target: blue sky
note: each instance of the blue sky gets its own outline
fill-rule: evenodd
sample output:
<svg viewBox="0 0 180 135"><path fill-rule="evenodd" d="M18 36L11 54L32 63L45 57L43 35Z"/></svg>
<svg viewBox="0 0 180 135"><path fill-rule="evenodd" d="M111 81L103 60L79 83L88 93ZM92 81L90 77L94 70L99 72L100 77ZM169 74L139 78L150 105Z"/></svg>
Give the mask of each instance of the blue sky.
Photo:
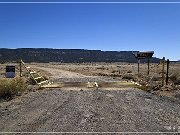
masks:
<svg viewBox="0 0 180 135"><path fill-rule="evenodd" d="M86 49L112 50L119 51L155 51L155 56L161 58L164 56L172 60L180 60L180 3L172 4L95 4L16 4L4 4L0 3L0 48L39 48ZM12 2L16 0L8 0ZM169 0L162 0L167 1Z"/></svg>

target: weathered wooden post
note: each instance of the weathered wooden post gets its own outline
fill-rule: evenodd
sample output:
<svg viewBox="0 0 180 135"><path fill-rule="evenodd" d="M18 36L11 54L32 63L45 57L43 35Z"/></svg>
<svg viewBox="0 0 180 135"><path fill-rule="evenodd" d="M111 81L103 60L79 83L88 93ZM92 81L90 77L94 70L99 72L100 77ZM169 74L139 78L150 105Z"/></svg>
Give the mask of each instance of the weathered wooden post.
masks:
<svg viewBox="0 0 180 135"><path fill-rule="evenodd" d="M162 86L164 86L164 82L165 78L164 74L165 66L165 57L163 57L162 64Z"/></svg>
<svg viewBox="0 0 180 135"><path fill-rule="evenodd" d="M168 58L167 61L167 66L166 79L166 85L168 85L169 75L169 64L170 62Z"/></svg>
<svg viewBox="0 0 180 135"><path fill-rule="evenodd" d="M149 74L149 69L150 61L150 57L148 57L148 76Z"/></svg>
<svg viewBox="0 0 180 135"><path fill-rule="evenodd" d="M20 77L22 77L22 60L20 60Z"/></svg>
<svg viewBox="0 0 180 135"><path fill-rule="evenodd" d="M138 76L139 74L139 70L140 72L139 67L140 63L140 59L138 59Z"/></svg>

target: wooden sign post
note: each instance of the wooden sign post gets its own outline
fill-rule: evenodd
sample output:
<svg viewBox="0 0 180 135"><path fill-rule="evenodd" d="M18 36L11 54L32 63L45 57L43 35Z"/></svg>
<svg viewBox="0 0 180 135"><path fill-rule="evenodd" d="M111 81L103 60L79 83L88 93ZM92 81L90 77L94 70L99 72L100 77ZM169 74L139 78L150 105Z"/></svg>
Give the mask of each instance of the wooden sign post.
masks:
<svg viewBox="0 0 180 135"><path fill-rule="evenodd" d="M138 58L138 75L139 73L139 69L140 59L143 59L148 58L148 72L147 72L149 76L149 70L150 72L149 68L150 70L149 66L150 62L150 57L151 59L154 53L154 51L149 51L147 52L138 52L134 53L134 55L136 58L137 60Z"/></svg>
<svg viewBox="0 0 180 135"><path fill-rule="evenodd" d="M164 74L165 70L165 57L163 57L162 64L162 86L164 86L164 82L165 78Z"/></svg>
<svg viewBox="0 0 180 135"><path fill-rule="evenodd" d="M139 73L139 69L140 59L138 59L138 75Z"/></svg>
<svg viewBox="0 0 180 135"><path fill-rule="evenodd" d="M150 62L150 58L148 56L148 76L149 74L149 70L150 72L149 68Z"/></svg>
<svg viewBox="0 0 180 135"><path fill-rule="evenodd" d="M22 61L21 59L19 65L20 63L20 77L22 77Z"/></svg>
<svg viewBox="0 0 180 135"><path fill-rule="evenodd" d="M170 62L168 58L167 61L167 66L166 79L166 85L168 85L169 75L169 66Z"/></svg>

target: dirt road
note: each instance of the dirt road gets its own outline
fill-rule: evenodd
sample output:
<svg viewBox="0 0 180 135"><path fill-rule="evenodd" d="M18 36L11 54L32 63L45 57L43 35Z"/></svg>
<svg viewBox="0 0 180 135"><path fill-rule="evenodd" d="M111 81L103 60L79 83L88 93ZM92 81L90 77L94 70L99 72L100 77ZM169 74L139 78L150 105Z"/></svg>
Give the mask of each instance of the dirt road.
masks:
<svg viewBox="0 0 180 135"><path fill-rule="evenodd" d="M55 67L51 68L53 67L47 67L37 66L36 64L35 68L38 69L42 70L51 74L50 77L51 80L57 82L86 82L90 81L94 82L95 80L95 82L110 81L117 81L117 79L111 77L99 76L90 76L84 75L80 73L72 72L73 71L62 70L61 68Z"/></svg>
<svg viewBox="0 0 180 135"><path fill-rule="evenodd" d="M69 78L79 78L86 77L86 76L79 73L67 71L60 69L58 69L54 67L55 68L43 67L37 67L37 66L34 68L43 70L50 73L51 73L51 77L54 78L66 78L64 77Z"/></svg>
<svg viewBox="0 0 180 135"><path fill-rule="evenodd" d="M180 101L177 99L173 99L165 97L159 97L134 88L129 88L122 90L114 90L92 89L82 88L82 90L74 90L70 88L67 89L63 88L61 89L53 89L31 92L27 94L8 102L0 103L0 131L3 132L62 132L172 132L178 132L180 127ZM77 74L73 76L78 78ZM65 76L67 79L68 77L66 74ZM69 73L62 71L67 74Z"/></svg>
<svg viewBox="0 0 180 135"><path fill-rule="evenodd" d="M117 91L97 90L90 90L78 91L58 89L59 90L46 90L34 92L12 101L8 103L1 104L0 113L0 131L14 131L25 132L30 131L51 132L53 131L58 132L76 132L83 131L88 132L92 131L101 132L110 132L114 131L125 132L133 131L138 132L146 131L150 132L167 131L178 131L177 127L180 126L180 101L155 96L140 90L134 89L130 89ZM175 130L171 130L168 128L173 126L177 128Z"/></svg>

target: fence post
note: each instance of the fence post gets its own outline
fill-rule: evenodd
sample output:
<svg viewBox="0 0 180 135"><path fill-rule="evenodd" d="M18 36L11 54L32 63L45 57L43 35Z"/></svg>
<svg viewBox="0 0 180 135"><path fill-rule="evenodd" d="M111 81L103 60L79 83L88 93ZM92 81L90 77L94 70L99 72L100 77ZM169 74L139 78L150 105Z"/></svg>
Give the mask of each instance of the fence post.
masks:
<svg viewBox="0 0 180 135"><path fill-rule="evenodd" d="M138 59L138 76L139 74L139 69L140 59Z"/></svg>
<svg viewBox="0 0 180 135"><path fill-rule="evenodd" d="M167 59L167 66L166 79L166 85L168 85L169 75L169 62L170 64L169 59Z"/></svg>
<svg viewBox="0 0 180 135"><path fill-rule="evenodd" d="M163 57L162 64L162 86L164 86L164 81L165 75L164 77L164 72L165 68L164 70L165 66L165 57Z"/></svg>
<svg viewBox="0 0 180 135"><path fill-rule="evenodd" d="M148 76L149 74L149 70L150 62L150 58L148 56Z"/></svg>
<svg viewBox="0 0 180 135"><path fill-rule="evenodd" d="M20 77L22 77L22 60L20 60Z"/></svg>

